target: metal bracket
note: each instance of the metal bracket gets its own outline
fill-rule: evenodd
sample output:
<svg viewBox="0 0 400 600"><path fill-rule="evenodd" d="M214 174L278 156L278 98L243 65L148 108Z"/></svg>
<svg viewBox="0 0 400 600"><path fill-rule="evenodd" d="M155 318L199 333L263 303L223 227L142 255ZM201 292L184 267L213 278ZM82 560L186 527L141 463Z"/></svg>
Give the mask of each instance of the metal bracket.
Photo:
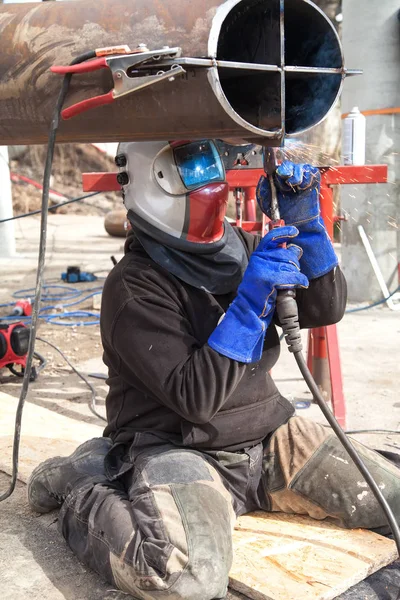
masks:
<svg viewBox="0 0 400 600"><path fill-rule="evenodd" d="M127 55L123 55L107 58L107 63L112 73L114 84L114 98L121 97L164 80L174 81L176 77L182 75L186 72L178 62L173 62L170 64L160 64L161 59L177 61L181 54L181 47L171 48L167 47L160 50L146 51L139 53ZM158 68L157 74L152 75L144 75L140 74L140 68ZM162 70L161 66L169 66L168 70Z"/></svg>

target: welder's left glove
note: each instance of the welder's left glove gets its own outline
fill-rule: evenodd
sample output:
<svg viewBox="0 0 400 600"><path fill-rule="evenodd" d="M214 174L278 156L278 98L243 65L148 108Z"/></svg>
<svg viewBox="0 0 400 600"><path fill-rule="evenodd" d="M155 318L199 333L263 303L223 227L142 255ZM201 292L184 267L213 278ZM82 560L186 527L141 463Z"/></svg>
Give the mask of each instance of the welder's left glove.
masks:
<svg viewBox="0 0 400 600"><path fill-rule="evenodd" d="M303 249L303 254L300 260L301 271L311 280L323 276L337 266L338 260L320 214L319 200L320 188L320 170L308 164L295 164L286 160L278 168L274 176L277 192L280 216L284 220L286 225L294 225L300 231L295 243ZM271 218L271 190L269 181L266 176L262 176L257 186L257 201L264 214Z"/></svg>
<svg viewBox="0 0 400 600"><path fill-rule="evenodd" d="M296 228L287 226L276 228L263 237L251 255L241 283L238 288L237 295L225 313L224 317L211 334L208 340L208 345L217 352L236 361L246 363L254 363L261 359L267 329L273 318L278 290L297 288L307 288L309 284L307 277L300 272L299 259L303 251L296 244L298 232Z"/></svg>

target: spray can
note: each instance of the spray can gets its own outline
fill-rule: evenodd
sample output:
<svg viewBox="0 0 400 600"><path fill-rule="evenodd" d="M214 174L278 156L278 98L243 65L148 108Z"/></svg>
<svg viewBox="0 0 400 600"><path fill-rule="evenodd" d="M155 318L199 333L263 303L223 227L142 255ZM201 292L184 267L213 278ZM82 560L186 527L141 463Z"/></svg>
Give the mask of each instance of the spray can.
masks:
<svg viewBox="0 0 400 600"><path fill-rule="evenodd" d="M342 147L343 163L346 165L365 165L366 139L366 118L360 111L358 107L354 107L349 114L344 120L343 125Z"/></svg>

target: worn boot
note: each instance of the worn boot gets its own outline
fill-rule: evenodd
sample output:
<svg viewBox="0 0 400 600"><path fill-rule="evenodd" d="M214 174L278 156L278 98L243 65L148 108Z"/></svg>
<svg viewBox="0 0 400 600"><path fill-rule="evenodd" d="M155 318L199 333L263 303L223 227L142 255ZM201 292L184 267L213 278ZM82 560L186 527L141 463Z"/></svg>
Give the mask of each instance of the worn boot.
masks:
<svg viewBox="0 0 400 600"><path fill-rule="evenodd" d="M104 467L104 458L112 446L112 441L108 438L95 438L82 444L68 457L57 457L46 460L34 469L28 483L27 489L29 505L35 512L45 513L58 508L63 502L70 491L78 484L86 480L100 481L106 478Z"/></svg>

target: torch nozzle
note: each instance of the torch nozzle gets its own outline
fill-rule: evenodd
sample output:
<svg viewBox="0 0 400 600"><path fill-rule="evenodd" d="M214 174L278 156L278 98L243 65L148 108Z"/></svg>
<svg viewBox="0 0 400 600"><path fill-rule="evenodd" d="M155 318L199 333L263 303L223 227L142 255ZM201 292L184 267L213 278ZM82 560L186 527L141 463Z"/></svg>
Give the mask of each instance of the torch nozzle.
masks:
<svg viewBox="0 0 400 600"><path fill-rule="evenodd" d="M271 215L272 221L280 221L280 216L279 207L276 188L274 177L277 167L277 155L276 148L270 147L266 147L264 150L264 169L267 176L268 176L271 190Z"/></svg>

